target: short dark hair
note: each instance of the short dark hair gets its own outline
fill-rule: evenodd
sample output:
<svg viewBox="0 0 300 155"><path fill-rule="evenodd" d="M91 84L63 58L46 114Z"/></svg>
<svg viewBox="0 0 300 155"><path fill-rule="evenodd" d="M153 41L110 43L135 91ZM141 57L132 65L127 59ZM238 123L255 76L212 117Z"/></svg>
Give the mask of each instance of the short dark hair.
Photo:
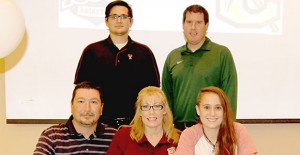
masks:
<svg viewBox="0 0 300 155"><path fill-rule="evenodd" d="M74 98L76 94L76 92L77 90L82 88L85 89L94 89L98 91L100 96L101 103L103 103L103 96L102 89L98 86L91 82L87 81L84 81L76 85L73 91L72 96L71 102L73 102Z"/></svg>
<svg viewBox="0 0 300 155"><path fill-rule="evenodd" d="M133 18L132 8L131 7L127 2L121 0L117 0L115 1L114 1L108 4L105 11L105 18L108 18L110 14L111 10L114 6L123 6L127 8L128 10L128 16L131 18Z"/></svg>
<svg viewBox="0 0 300 155"><path fill-rule="evenodd" d="M209 21L209 16L208 12L203 6L195 4L196 5L191 5L185 9L185 11L183 13L183 23L185 22L186 18L186 13L188 12L199 13L203 13L204 17L204 21L206 25Z"/></svg>

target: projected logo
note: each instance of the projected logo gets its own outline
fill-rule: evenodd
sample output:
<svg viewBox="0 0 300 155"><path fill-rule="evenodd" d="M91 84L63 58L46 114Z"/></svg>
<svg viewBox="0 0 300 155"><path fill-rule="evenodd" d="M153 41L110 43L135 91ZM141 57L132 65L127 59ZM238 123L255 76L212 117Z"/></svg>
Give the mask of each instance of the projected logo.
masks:
<svg viewBox="0 0 300 155"><path fill-rule="evenodd" d="M210 23L208 31L218 33L249 33L279 35L282 33L283 0L215 0L217 1L209 0L192 0L186 1L182 0L178 1L165 0L126 0L133 8L135 16L134 24L131 30L162 31L176 31L181 32L182 30L181 22L182 12L186 7L192 4L200 4L208 10L210 17ZM104 18L105 14L105 7L113 0L59 0L59 28L77 28L100 29L107 29Z"/></svg>
<svg viewBox="0 0 300 155"><path fill-rule="evenodd" d="M105 11L106 5L112 1L113 0L60 0L59 3L59 27L70 27L91 28L98 28L99 26L104 24Z"/></svg>
<svg viewBox="0 0 300 155"><path fill-rule="evenodd" d="M283 4L283 0L217 0L217 10L216 15L220 20L224 21L232 26L236 28L243 29L248 29L248 32L281 34L282 28L282 10L281 8Z"/></svg>

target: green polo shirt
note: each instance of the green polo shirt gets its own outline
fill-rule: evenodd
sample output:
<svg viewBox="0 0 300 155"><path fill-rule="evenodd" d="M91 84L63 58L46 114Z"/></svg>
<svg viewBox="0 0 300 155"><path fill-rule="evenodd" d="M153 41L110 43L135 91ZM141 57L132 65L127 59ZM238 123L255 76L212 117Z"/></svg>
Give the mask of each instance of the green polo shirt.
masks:
<svg viewBox="0 0 300 155"><path fill-rule="evenodd" d="M195 108L197 96L201 88L209 86L216 86L224 90L230 101L232 110L235 116L236 115L237 105L237 74L234 61L230 51L227 47L214 43L207 37L202 47L194 52L187 48L187 44L175 49L169 53L164 65L162 77L162 88L166 95L171 109L173 113L175 122L194 122L198 120Z"/></svg>

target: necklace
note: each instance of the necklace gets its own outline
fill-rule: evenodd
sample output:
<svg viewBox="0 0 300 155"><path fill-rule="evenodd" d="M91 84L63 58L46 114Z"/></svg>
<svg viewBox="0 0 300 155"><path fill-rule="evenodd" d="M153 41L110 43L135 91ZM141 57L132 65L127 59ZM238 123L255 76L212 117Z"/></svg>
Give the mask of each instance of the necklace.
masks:
<svg viewBox="0 0 300 155"><path fill-rule="evenodd" d="M204 128L203 130L203 126L202 125L202 129L205 137L212 146L211 152L215 152L215 145L217 144L212 143L210 139L209 139L205 133ZM216 141L216 143L217 143L217 142Z"/></svg>

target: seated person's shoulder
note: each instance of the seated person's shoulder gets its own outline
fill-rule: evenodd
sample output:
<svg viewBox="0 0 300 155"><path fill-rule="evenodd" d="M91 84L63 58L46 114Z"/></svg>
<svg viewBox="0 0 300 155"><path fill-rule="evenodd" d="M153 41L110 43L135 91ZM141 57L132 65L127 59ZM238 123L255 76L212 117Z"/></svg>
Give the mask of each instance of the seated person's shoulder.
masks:
<svg viewBox="0 0 300 155"><path fill-rule="evenodd" d="M242 124L238 122L234 122L234 126L235 130L242 130L247 128Z"/></svg>
<svg viewBox="0 0 300 155"><path fill-rule="evenodd" d="M121 139L128 139L130 137L130 133L132 128L129 126L120 126L115 134L115 137L117 137Z"/></svg>
<svg viewBox="0 0 300 155"><path fill-rule="evenodd" d="M132 127L128 125L123 125L118 128L118 132L122 132L129 133L131 131Z"/></svg>
<svg viewBox="0 0 300 155"><path fill-rule="evenodd" d="M65 123L61 123L59 124L53 125L47 128L42 132L44 133L50 133L63 132L67 132L68 129Z"/></svg>
<svg viewBox="0 0 300 155"><path fill-rule="evenodd" d="M244 135L248 135L249 134L247 129L243 124L236 122L234 122L234 128L236 133L238 137L240 137Z"/></svg>

